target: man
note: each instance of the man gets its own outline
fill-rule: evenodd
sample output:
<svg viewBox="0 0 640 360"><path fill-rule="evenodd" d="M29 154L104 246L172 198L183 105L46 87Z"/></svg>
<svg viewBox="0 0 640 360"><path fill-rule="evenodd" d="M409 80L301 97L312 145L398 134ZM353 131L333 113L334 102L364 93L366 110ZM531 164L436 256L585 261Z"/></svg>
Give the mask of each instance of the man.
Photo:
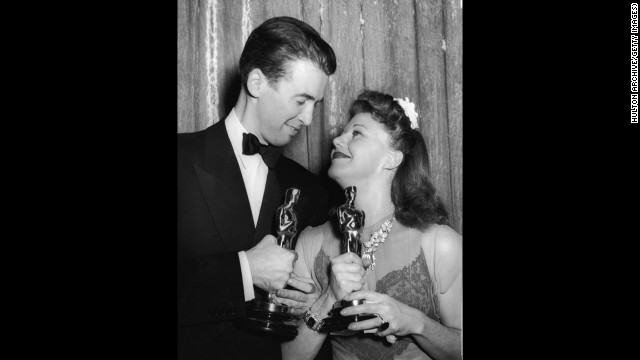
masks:
<svg viewBox="0 0 640 360"><path fill-rule="evenodd" d="M290 278L296 253L279 247L275 244L275 211L282 204L287 187L296 187L302 191L295 207L298 217L298 234L308 225L314 226L326 221L328 204L326 191L321 187L319 179L295 162L279 154L278 148L288 144L301 128L311 124L314 106L323 99L329 75L335 72L336 62L333 50L312 27L301 21L286 16L267 20L252 32L246 43L239 62L239 68L242 86L237 102L227 118L202 131L178 135L178 355L182 359L281 359L279 339L238 327L236 321L246 318L246 302L255 298L264 299L267 292L283 289L287 284L300 291L292 290L278 293L289 302L304 305L319 291L303 279Z"/></svg>

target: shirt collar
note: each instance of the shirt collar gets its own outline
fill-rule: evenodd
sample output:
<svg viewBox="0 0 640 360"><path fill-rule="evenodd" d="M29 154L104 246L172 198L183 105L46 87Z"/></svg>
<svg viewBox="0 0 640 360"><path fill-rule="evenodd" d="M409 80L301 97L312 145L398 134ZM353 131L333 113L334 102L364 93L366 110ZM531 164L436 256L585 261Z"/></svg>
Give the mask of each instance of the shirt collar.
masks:
<svg viewBox="0 0 640 360"><path fill-rule="evenodd" d="M239 120L233 107L231 111L225 120L225 126L235 154L241 164L245 167L255 161L262 162L262 158L259 154L249 155L244 155L242 149L243 133L249 133Z"/></svg>

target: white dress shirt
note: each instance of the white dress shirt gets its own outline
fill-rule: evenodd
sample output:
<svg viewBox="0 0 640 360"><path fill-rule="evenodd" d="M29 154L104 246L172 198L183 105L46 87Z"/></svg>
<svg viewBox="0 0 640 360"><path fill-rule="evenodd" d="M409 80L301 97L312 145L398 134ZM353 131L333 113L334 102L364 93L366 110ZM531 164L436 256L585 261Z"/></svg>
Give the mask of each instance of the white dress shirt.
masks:
<svg viewBox="0 0 640 360"><path fill-rule="evenodd" d="M264 193L268 171L268 167L264 162L260 154L248 155L242 154L242 147L243 133L249 133L241 123L237 117L233 108L225 120L225 126L237 161L242 175L250 206L254 222L254 226L257 226L262 200ZM240 261L245 299L246 302L255 298L249 263L245 251L238 252Z"/></svg>

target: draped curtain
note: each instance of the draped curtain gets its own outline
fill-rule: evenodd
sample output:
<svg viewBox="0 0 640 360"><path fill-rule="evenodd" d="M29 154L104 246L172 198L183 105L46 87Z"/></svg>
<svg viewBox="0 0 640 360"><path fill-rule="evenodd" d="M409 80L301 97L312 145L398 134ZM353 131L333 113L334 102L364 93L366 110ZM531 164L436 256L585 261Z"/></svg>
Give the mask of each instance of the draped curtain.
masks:
<svg viewBox="0 0 640 360"><path fill-rule="evenodd" d="M297 135L283 153L318 175L325 173L330 163L331 140L340 133L348 121L347 114L349 105L363 88L382 91L402 98L407 97L416 104L419 126L429 151L432 180L449 212L451 226L462 234L462 0L178 0L178 133L201 130L225 118L235 103L240 88L237 65L244 43L252 29L270 17L284 15L301 19L314 27L333 48L337 57L337 71L329 80L324 102L316 106L313 124Z"/></svg>

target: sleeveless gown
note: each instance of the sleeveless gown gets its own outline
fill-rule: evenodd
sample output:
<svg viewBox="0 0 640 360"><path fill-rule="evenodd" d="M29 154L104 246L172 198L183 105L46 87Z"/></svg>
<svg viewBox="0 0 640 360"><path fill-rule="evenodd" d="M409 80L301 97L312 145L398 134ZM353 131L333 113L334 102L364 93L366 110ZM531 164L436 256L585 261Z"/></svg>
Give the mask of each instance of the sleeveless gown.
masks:
<svg viewBox="0 0 640 360"><path fill-rule="evenodd" d="M423 232L403 225L396 219L384 243L380 243L375 253L376 265L366 276L365 288L388 295L403 303L420 310L433 320L441 322L438 314L437 279L431 276L434 272L434 251L427 249L426 255L422 245ZM308 227L300 234L298 251L299 257L296 264L296 274L303 276L310 276L323 292L328 286L330 275L330 259L340 254L341 235L336 224L330 221L315 228ZM388 344L384 337L362 333L351 336L331 336L334 360L366 360L379 359L383 360L432 359L415 344L410 336L399 337L395 344ZM393 216L392 212L375 223L369 224L365 223L361 240L368 240L371 234L379 229L382 223ZM425 232L437 232L439 228L447 225L433 225Z"/></svg>

